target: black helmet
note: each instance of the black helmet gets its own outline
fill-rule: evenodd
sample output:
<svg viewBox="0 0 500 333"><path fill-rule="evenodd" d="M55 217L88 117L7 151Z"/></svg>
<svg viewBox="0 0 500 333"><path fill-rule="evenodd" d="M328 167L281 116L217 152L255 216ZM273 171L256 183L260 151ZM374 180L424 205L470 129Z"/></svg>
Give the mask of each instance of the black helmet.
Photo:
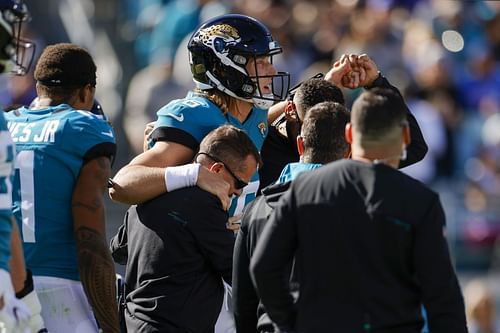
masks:
<svg viewBox="0 0 500 333"><path fill-rule="evenodd" d="M0 0L0 73L10 71L19 75L23 75L28 71L33 59L35 49L35 45L29 41L21 39L20 35L21 31L21 24L30 18L27 8L21 1L13 0Z"/></svg>
<svg viewBox="0 0 500 333"><path fill-rule="evenodd" d="M289 74L285 72L279 72L274 75L260 76L256 68L256 76L250 76L246 69L247 62L253 58L256 67L256 57L271 56L283 52L277 41L274 41L268 28L254 18L245 15L227 14L210 20L201 25L194 33L188 42L188 49L190 53L190 62L193 78L199 89L210 89L215 88L236 98L250 102L261 108L269 108L274 102L285 100L289 86ZM258 83L260 78L272 78L272 94L261 94Z"/></svg>

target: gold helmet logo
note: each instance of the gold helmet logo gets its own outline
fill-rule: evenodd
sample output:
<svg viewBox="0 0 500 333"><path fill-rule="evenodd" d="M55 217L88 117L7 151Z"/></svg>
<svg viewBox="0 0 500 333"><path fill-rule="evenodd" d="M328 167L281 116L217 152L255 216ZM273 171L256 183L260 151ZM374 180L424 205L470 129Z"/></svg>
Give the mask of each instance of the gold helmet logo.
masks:
<svg viewBox="0 0 500 333"><path fill-rule="evenodd" d="M208 27L199 31L197 38L205 45L210 47L214 49L215 51L225 53L228 45L234 45L240 42L240 37L238 31L233 27L227 24L220 24Z"/></svg>

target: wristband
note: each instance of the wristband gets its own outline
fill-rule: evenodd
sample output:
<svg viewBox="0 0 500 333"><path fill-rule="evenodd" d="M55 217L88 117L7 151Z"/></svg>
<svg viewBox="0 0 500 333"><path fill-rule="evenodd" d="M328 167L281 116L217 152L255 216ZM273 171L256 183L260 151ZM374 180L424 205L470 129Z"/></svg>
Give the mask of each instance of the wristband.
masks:
<svg viewBox="0 0 500 333"><path fill-rule="evenodd" d="M187 165L169 167L165 168L165 183L168 193L175 190L192 186L196 185L196 181L197 182L200 165L199 163L194 163L190 164L185 164Z"/></svg>
<svg viewBox="0 0 500 333"><path fill-rule="evenodd" d="M381 87L383 83L383 76L381 72L379 71L378 70L378 75L376 79L369 85L364 87L364 88L369 90L369 89L377 87Z"/></svg>
<svg viewBox="0 0 500 333"><path fill-rule="evenodd" d="M34 290L34 285L32 276L32 272L28 269L26 269L26 274L27 274L25 282L24 280L24 285L22 289L23 290L21 290L15 294L18 299L20 299L24 297L30 293Z"/></svg>

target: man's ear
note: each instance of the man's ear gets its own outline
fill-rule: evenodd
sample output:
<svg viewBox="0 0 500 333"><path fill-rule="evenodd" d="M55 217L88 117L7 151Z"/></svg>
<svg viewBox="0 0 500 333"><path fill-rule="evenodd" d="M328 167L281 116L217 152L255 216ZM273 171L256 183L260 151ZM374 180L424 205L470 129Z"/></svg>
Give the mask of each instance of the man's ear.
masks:
<svg viewBox="0 0 500 333"><path fill-rule="evenodd" d="M285 116L288 120L290 117L294 117L295 115L293 103L292 101L287 101L284 111Z"/></svg>
<svg viewBox="0 0 500 333"><path fill-rule="evenodd" d="M209 168L210 171L216 173L220 173L223 169L223 164L218 162L214 162Z"/></svg>
<svg viewBox="0 0 500 333"><path fill-rule="evenodd" d="M90 86L86 85L82 87L78 90L78 96L79 102L84 103L86 102L87 96L89 92L89 87Z"/></svg>
<svg viewBox="0 0 500 333"><path fill-rule="evenodd" d="M92 105L95 93L95 87L93 87L89 84L88 84L78 90L78 101L82 104L84 105L88 104Z"/></svg>
<svg viewBox="0 0 500 333"><path fill-rule="evenodd" d="M345 138L347 143L352 144L352 125L351 123L347 123L345 127Z"/></svg>
<svg viewBox="0 0 500 333"><path fill-rule="evenodd" d="M299 154L299 156L303 156L304 152L304 146L303 137L300 135L298 135L296 139L297 143L297 150Z"/></svg>

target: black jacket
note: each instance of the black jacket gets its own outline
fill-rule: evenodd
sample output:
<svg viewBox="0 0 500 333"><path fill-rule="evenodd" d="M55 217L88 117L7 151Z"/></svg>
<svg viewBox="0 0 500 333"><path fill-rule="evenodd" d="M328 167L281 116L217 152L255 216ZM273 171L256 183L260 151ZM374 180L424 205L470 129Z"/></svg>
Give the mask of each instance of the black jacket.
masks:
<svg viewBox="0 0 500 333"><path fill-rule="evenodd" d="M126 316L127 328L131 332L213 332L222 304L224 292L222 278L230 285L232 276L232 263L234 236L226 227L228 216L217 197L196 187L190 187L162 195L146 203L131 207L126 214L125 223L128 242L128 257L126 275ZM119 242L114 242L114 249L121 249Z"/></svg>
<svg viewBox="0 0 500 333"><path fill-rule="evenodd" d="M269 133L264 141L261 153L263 161L263 165L259 171L260 179L259 191L279 178L281 172L287 163L298 162L299 158L295 141L291 141L281 135L275 127L269 125ZM427 145L415 118L405 103L410 130L411 141L407 148L407 156L406 160L402 161L399 166L401 168L411 165L423 159L428 151ZM390 84L386 78L380 75L368 89L378 87L391 89L401 96L399 90Z"/></svg>
<svg viewBox="0 0 500 333"><path fill-rule="evenodd" d="M301 175L294 181L290 189L280 200L264 229L251 260L250 268L262 302L272 319L282 331L312 332L368 332L401 333L420 332L422 326L421 307L422 302L427 310L430 331L437 333L467 333L463 301L457 279L451 263L444 233L445 219L438 195L416 180L384 164L371 164L350 160L341 160ZM283 279L288 274L287 266L294 254L300 281L300 295L296 306Z"/></svg>
<svg viewBox="0 0 500 333"><path fill-rule="evenodd" d="M262 194L249 204L242 219L241 227L238 233L235 245L233 263L233 280L232 291L236 329L238 333L255 333L258 329L268 331L274 331L272 324L261 304L250 277L249 267L250 259L254 251L257 242L269 216L280 198L290 186L290 182L271 185L262 190Z"/></svg>

